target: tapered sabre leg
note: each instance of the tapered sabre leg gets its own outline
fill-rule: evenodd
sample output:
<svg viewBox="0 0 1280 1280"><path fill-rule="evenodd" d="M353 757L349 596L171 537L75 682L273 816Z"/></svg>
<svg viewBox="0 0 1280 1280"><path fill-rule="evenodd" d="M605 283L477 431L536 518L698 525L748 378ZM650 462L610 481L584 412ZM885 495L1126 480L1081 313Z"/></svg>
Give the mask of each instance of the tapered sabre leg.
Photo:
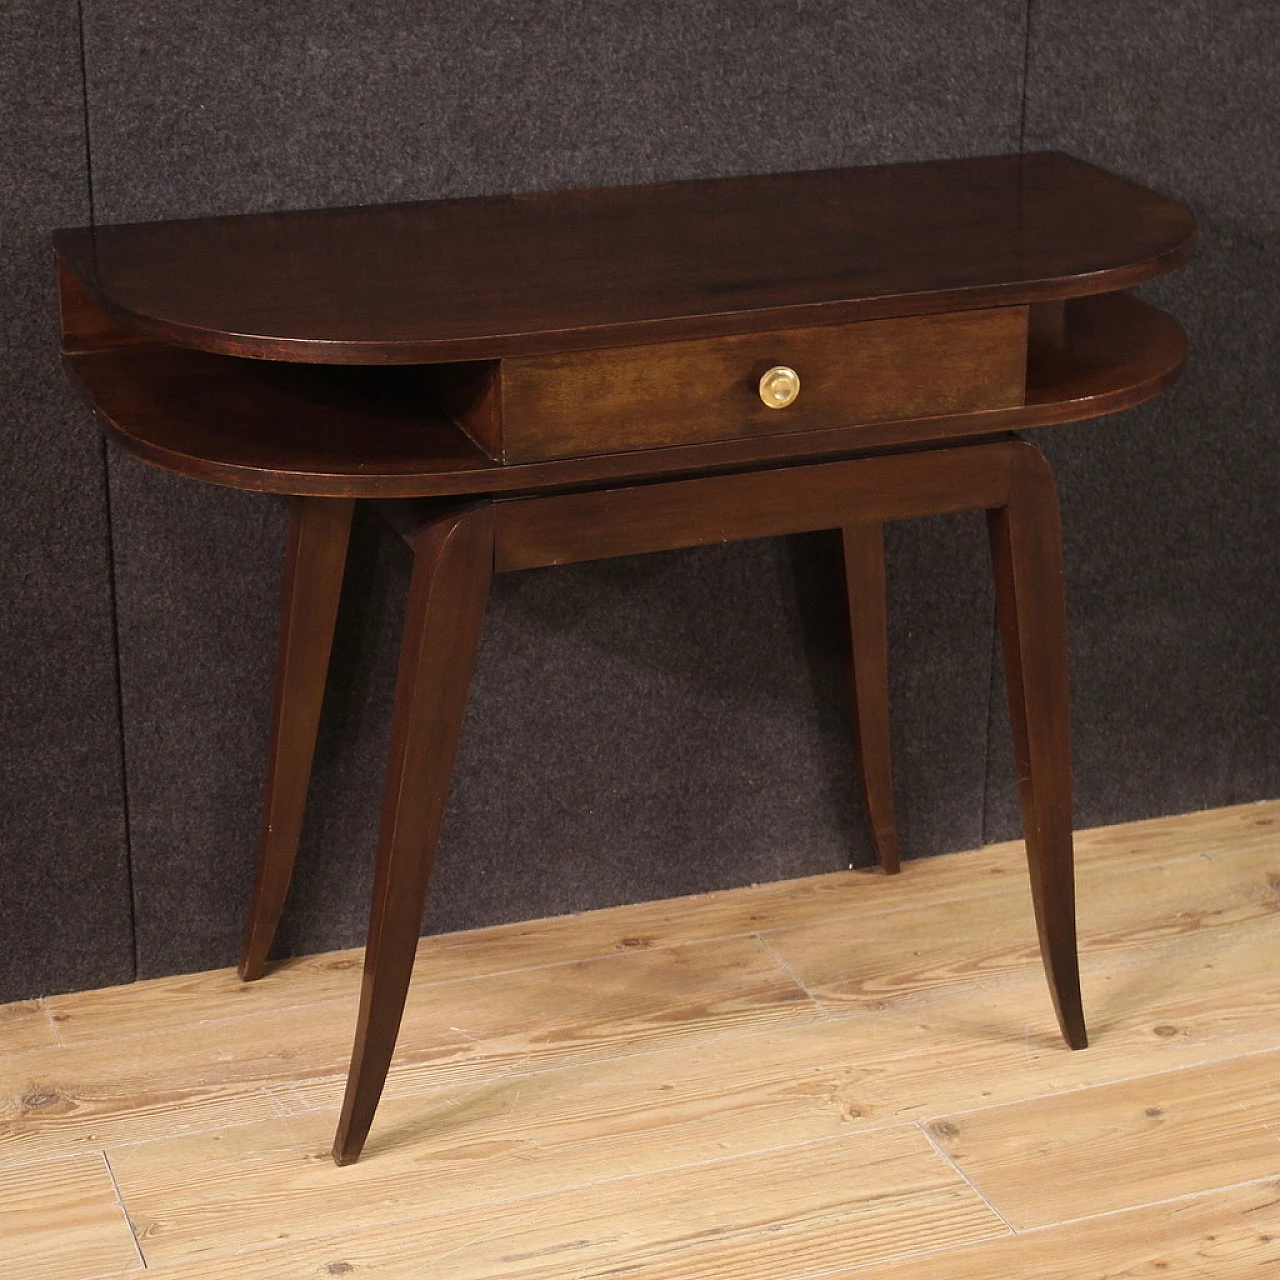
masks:
<svg viewBox="0 0 1280 1280"><path fill-rule="evenodd" d="M1028 444L1013 445L1009 505L988 512L998 615L1033 900L1043 962L1063 1037L1072 1048L1086 1048L1087 1036L1080 993L1074 893L1068 663L1063 563L1058 501L1052 474L1044 457Z"/></svg>
<svg viewBox="0 0 1280 1280"><path fill-rule="evenodd" d="M409 535L415 553L398 674L372 906L356 1040L333 1156L340 1166L358 1159L374 1116L395 1045L414 962L435 851L444 811L493 569L493 521L488 503L446 513Z"/></svg>
<svg viewBox="0 0 1280 1280"><path fill-rule="evenodd" d="M290 883L301 832L347 554L354 501L347 499L295 497L292 502L283 591L269 757L256 881L238 972L244 981L260 978L277 930Z"/></svg>
<svg viewBox="0 0 1280 1280"><path fill-rule="evenodd" d="M886 873L895 874L900 868L893 790L890 727L887 614L883 523L847 524L842 531L851 638L852 698L857 766L880 865Z"/></svg>

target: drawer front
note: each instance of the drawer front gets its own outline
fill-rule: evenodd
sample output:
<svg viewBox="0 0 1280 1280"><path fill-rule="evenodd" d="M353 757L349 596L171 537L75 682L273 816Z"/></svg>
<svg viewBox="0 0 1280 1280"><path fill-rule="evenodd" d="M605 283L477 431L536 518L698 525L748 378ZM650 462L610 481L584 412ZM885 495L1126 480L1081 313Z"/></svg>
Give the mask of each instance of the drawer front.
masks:
<svg viewBox="0 0 1280 1280"><path fill-rule="evenodd" d="M1024 403L1027 338L1026 306L908 317L713 339L503 360L486 444L502 462L516 463L795 432L1015 406ZM785 408L768 407L761 396L761 376L778 365L796 371L799 391Z"/></svg>

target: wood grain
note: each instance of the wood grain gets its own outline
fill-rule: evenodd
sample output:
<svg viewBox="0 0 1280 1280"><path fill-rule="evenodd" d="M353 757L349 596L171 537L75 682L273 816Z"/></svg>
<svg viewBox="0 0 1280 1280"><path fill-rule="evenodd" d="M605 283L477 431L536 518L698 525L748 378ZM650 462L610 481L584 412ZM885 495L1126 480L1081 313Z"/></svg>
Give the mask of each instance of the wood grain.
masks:
<svg viewBox="0 0 1280 1280"><path fill-rule="evenodd" d="M791 1280L815 1274L956 1278L1019 1275L1095 1280L1136 1267L1230 1280L1266 1269L1276 1193L1233 1186L1265 1169L1280 1048L1280 971L1275 963L1280 801L1080 834L1081 920L1096 916L1082 967L1094 1045L1071 1055L1057 1041L1030 932L1018 845L907 865L902 877L847 874L423 941L429 981L412 988L405 1037L366 1163L335 1171L327 1158L352 1010L346 997L247 1015L221 973L67 997L63 1033L98 1038L0 1055L9 1089L62 1086L68 1097L33 1093L7 1135L5 1178L22 1176L33 1158L106 1147L157 1274L177 1279L438 1275L505 1280L584 1274ZM834 913L833 954L843 957L867 929L894 923L899 957L931 947L939 906L969 927L950 941L958 969L884 1004L833 1005L841 1017L817 1020L783 968L754 969L743 933L803 932ZM942 1123L983 1150L956 1152L981 1189L1011 1200L1033 1192L1035 1215L1115 1212L1009 1238L997 1218L972 1237L966 1210L928 1170L957 1173L921 1147L922 1127ZM302 962L281 989L323 992L354 974L336 957ZM1016 916L1028 932L1024 958L992 963L984 921ZM1181 1200L1125 1213L1172 1190ZM61 1209L37 1234L56 1233Z"/></svg>
<svg viewBox="0 0 1280 1280"><path fill-rule="evenodd" d="M752 933L765 924L788 925L838 917L853 918L912 909L922 890L938 901L1004 891L1010 878L1024 873L1020 843L1010 842L965 854L925 859L909 864L909 888L873 870L848 871L530 921L422 938L419 944L413 986L483 977ZM49 998L48 1005L63 1040L72 1044L349 998L359 994L362 951L357 949L286 960L275 966L265 981L245 986L230 969L169 977ZM1158 863L1164 859L1164 847L1153 840L1145 856Z"/></svg>
<svg viewBox="0 0 1280 1280"><path fill-rule="evenodd" d="M411 989L388 1096L489 1080L519 1070L547 1069L774 1026L801 1025L823 1017L814 1004L756 938L746 937L527 970L497 978L422 985ZM284 1010L269 1017L247 1017L0 1059L0 1160L32 1159L34 1153L77 1143L110 1144L263 1118L280 1112L279 1084L344 1073L349 1052L352 1010L346 1002Z"/></svg>
<svg viewBox="0 0 1280 1280"><path fill-rule="evenodd" d="M1280 1167L1280 1052L1272 1051L966 1114L953 1114L930 1123L929 1130L955 1163L1017 1230L1180 1196L1252 1178L1272 1177ZM1046 1171L1044 1178L1028 1178L1029 1167ZM1107 1170L1123 1171L1123 1177L1102 1176Z"/></svg>
<svg viewBox="0 0 1280 1280"><path fill-rule="evenodd" d="M84 1155L0 1171L0 1246L7 1271L26 1280L79 1280L83 1277L138 1271L143 1266L116 1194L106 1162L100 1154Z"/></svg>
<svg viewBox="0 0 1280 1280"><path fill-rule="evenodd" d="M496 569L501 572L744 539L841 527L852 520L881 521L1000 505L1008 500L1011 463L1026 445L1001 442L664 482L495 501Z"/></svg>
<svg viewBox="0 0 1280 1280"><path fill-rule="evenodd" d="M282 1114L269 1085L291 1079L299 1063L337 1071L343 1056L333 1036L311 1018L286 1012L277 1019L282 1032L299 1038L296 1054L282 1049L261 1020L179 1028L85 1045L46 1049L0 1058L0 1166L32 1161L113 1143L248 1122Z"/></svg>
<svg viewBox="0 0 1280 1280"><path fill-rule="evenodd" d="M1025 873L1020 842L1003 842L979 850L907 862L902 877L888 878L875 871L849 871L422 938L415 966L414 985L478 977L749 933L766 927L770 932L840 921L853 933L867 917L964 899L1018 891ZM1191 911L1200 923L1229 920L1197 904L1200 894L1214 889L1244 912L1253 896L1270 892L1270 865L1255 873L1258 858L1270 859L1280 845L1280 801L1231 807L1177 819L1162 818L1076 832L1077 864L1087 925L1101 911L1121 907L1128 898L1109 887L1092 890L1094 876L1116 873L1144 881L1179 879L1184 887L1166 890L1175 917ZM47 998L45 1002L63 1040L70 1043L116 1037L348 998L358 993L362 952L352 950L291 959L276 967L274 980L245 986L229 968ZM1122 939L1128 918L1122 909L1112 918L1116 938ZM1187 929L1186 916L1165 922L1172 937Z"/></svg>
<svg viewBox="0 0 1280 1280"><path fill-rule="evenodd" d="M986 895L974 919L969 919L961 902L922 902L907 926L895 916L883 915L853 924L836 917L781 930L766 929L762 936L814 996L831 1013L935 997L941 988L978 979L992 981L1017 970L1035 954L1036 938L1025 880L1011 874L1005 892ZM1271 826L1262 826L1258 843L1236 850L1185 857L1152 869L1118 861L1107 870L1090 868L1079 876L1080 949L1086 956L1166 940L1190 939L1227 926L1258 922L1275 927L1280 921L1280 845Z"/></svg>
<svg viewBox="0 0 1280 1280"><path fill-rule="evenodd" d="M1254 913L1257 851L1220 849L1212 862L1200 852L1178 858L1159 879L1169 907L1163 927L1140 933L1126 945L1119 927L1097 951L1104 976L1085 985L1100 1039L1100 1052L1064 1060L1055 1047L1029 926L1019 968L998 970L993 992L966 995L966 983L946 968L931 989L920 980L911 998L867 1000L859 1008L903 1009L901 1020L861 1019L814 1050L821 1064L857 1064L860 1079L873 1080L884 1057L910 1097L934 1101L910 1118L992 1097L1031 1096L1045 1070L1056 1086L1087 1084L1147 1069L1151 1052L1192 1062L1220 1054L1219 1042L1240 1053L1280 1044L1280 992L1273 977L1274 916ZM77 1145L129 1142L274 1118L296 1106L335 1106L340 1094L350 1006L340 998L328 1004L239 1017L0 1060L9 1101L0 1149L9 1161L60 1153ZM520 1020L562 990L590 989L596 968L582 963L563 984L560 967L531 973L466 986L464 1031L455 1032L458 985L434 982L411 994L404 1051L390 1077L387 1098L463 1088L548 1064L572 1063L574 1034L557 1046L553 1022L533 1058L520 1042ZM144 1025L147 1010L167 1011L177 1000L200 1001L213 986L210 1012L234 1007L232 975L223 973L220 985L140 984L141 1009L129 1026ZM659 1004L652 1015L661 1039L686 1036L699 1046L691 1057L713 1064L711 1088L720 1090L740 1051L735 1035L717 1059L697 1025L665 1026ZM902 960L938 927L935 915L900 913L881 944ZM851 1101L882 1124L901 1115L902 1096L864 1087ZM937 1091L938 1045L943 1043L974 1089ZM1199 916L1191 909L1209 885L1245 875L1245 887L1221 892L1226 909ZM829 938L842 954L870 919L854 914ZM93 1018L98 1030L108 1026L131 990L119 988ZM756 1048L786 1080L791 1053L762 1041ZM653 1035L615 1041L621 1053L654 1048ZM709 984L714 965L729 953L717 949L691 981ZM1001 908L1027 927L1025 898ZM494 958L492 937L478 957L462 949L463 961ZM583 1028L584 1051L602 1059L601 1048ZM633 979L641 987L653 981L653 970L642 964ZM1134 1048L1112 1070L1104 1066L1123 1044ZM946 943L953 956L975 942L959 936ZM1118 898L1113 879L1096 894L1103 903ZM1238 974L1242 986L1223 995L1225 974ZM994 1055L989 1072L978 1049L989 1040ZM1014 1092L993 1092L992 1074L1008 1082ZM970 979L982 986L984 969L975 964ZM476 1037L487 1037L488 1052L476 1054ZM624 973L639 954L623 952ZM671 1065L674 1079L694 1068ZM353 984L358 967L340 971ZM1275 829L1245 825L1245 834ZM303 1081L296 1095L284 1085Z"/></svg>
<svg viewBox="0 0 1280 1280"><path fill-rule="evenodd" d="M944 1280L993 1280L1017 1277L1038 1280L1123 1280L1161 1276L1173 1280L1256 1280L1280 1267L1280 1180L1267 1180L1175 1201L1013 1236L881 1266L832 1273L823 1280Z"/></svg>
<svg viewBox="0 0 1280 1280"><path fill-rule="evenodd" d="M26 1001L0 1005L0 1056L58 1044L59 1040L50 1012L42 1001Z"/></svg>
<svg viewBox="0 0 1280 1280"><path fill-rule="evenodd" d="M154 344L66 355L64 364L115 445L149 463L194 478L251 490L298 494L384 498L517 491L786 462L908 444L998 434L1111 413L1152 398L1176 379L1187 354L1187 336L1173 318L1129 295L1109 294L1071 302L1070 344L1063 360L1029 373L1026 406L806 431L523 464L498 464L442 412L429 374L418 368L337 368L240 360Z"/></svg>
<svg viewBox="0 0 1280 1280"><path fill-rule="evenodd" d="M495 459L507 464L738 438L798 433L835 427L1013 407L1023 404L1026 380L1027 312L1025 307L1009 307L614 349L502 360L497 371L500 420ZM781 410L766 407L759 394L760 375L776 364L797 370L801 389L794 403Z"/></svg>
<svg viewBox="0 0 1280 1280"><path fill-rule="evenodd" d="M279 1275L306 1274L332 1259L344 1261L357 1273L393 1275L410 1263L438 1280L491 1280L496 1275L527 1280L586 1280L622 1274L642 1280L756 1280L803 1275L910 1252L925 1223L934 1236L953 1244L1004 1234L1007 1229L914 1127L812 1143L457 1210L398 1224L393 1237L375 1229L363 1239L357 1224L363 1204L357 1190L350 1215L339 1195L328 1227L342 1235L258 1256ZM215 1256L236 1236L220 1235L217 1227L179 1233L138 1206L134 1215L148 1265ZM336 1187L356 1179L331 1168L323 1174ZM463 1188L472 1174L465 1162L454 1173ZM732 1186L732 1198L709 1194L712 1188ZM145 1194L125 1191L131 1202L145 1204ZM239 1270L245 1280L266 1271ZM133 1186L126 1163L122 1185Z"/></svg>
<svg viewBox="0 0 1280 1280"><path fill-rule="evenodd" d="M627 345L1020 303L1120 290L1170 270L1189 256L1196 235L1193 215L1176 201L1063 154L1053 152L356 208L274 213L77 229L54 236L59 258L114 320L175 344L270 360L352 364L449 362Z"/></svg>
<svg viewBox="0 0 1280 1280"><path fill-rule="evenodd" d="M531 1193L933 1118L941 1111L1027 1099L1049 1089L1077 1089L1221 1058L1228 1043L1233 1052L1280 1047L1280 981L1269 973L1273 939L1259 936L1246 955L1223 957L1250 994L1224 1000L1222 971L1205 968L1203 951L1195 958L1159 951L1144 968L1134 947L1134 971L1086 970L1086 992L1108 1011L1090 1054L1064 1053L1045 1015L1042 978L1031 960L1018 983L999 990L969 989L911 1014L893 1011L619 1058L384 1102L366 1162L341 1192L343 1220L365 1224ZM131 1205L137 1205L147 1228L170 1238L206 1234L219 1222L238 1240L266 1239L274 1230L302 1234L332 1214L335 1185L324 1160L342 1087L337 1078L299 1087L301 1098L323 1109L225 1130L142 1144L112 1154Z"/></svg>

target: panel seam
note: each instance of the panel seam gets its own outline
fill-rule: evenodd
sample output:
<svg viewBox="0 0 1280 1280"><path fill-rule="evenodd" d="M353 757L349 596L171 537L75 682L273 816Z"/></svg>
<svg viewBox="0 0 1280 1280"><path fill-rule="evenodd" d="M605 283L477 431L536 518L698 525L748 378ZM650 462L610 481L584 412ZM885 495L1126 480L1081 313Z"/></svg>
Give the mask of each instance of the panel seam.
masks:
<svg viewBox="0 0 1280 1280"><path fill-rule="evenodd" d="M997 684L1002 657L1000 650L998 603L993 602L992 611L991 642L988 657L988 710L986 732L986 748L982 792L982 809L980 821L980 844L984 846L991 842L991 801L993 768L992 751L996 724ZM1026 0L1024 15L1024 33L1019 102L1018 137L1018 155L1025 153L1032 24L1032 9L1034 0Z"/></svg>
<svg viewBox="0 0 1280 1280"><path fill-rule="evenodd" d="M116 1174L110 1163L110 1159L105 1149L99 1152L111 1182L115 1199L130 1235L131 1241L135 1250L140 1268L147 1269L147 1263L138 1238L138 1234L123 1197Z"/></svg>
<svg viewBox="0 0 1280 1280"><path fill-rule="evenodd" d="M116 549L108 452L105 439L99 436L99 446L106 542L108 606L118 749L119 781L123 830L123 848L128 889L128 916L130 960L133 980L137 979L139 971L136 888L132 842L132 827L126 742L116 563ZM83 0L76 0L76 15L81 84L82 128L84 143L85 184L90 227L96 226L96 211L91 134L91 119Z"/></svg>
<svg viewBox="0 0 1280 1280"><path fill-rule="evenodd" d="M1024 27L1024 37L1019 114L1018 149L1019 156L1025 153L1029 72L1031 45L1032 13L1033 0L1026 0Z"/></svg>
<svg viewBox="0 0 1280 1280"><path fill-rule="evenodd" d="M88 84L86 46L84 26L83 0L77 0L76 8L79 58L80 66L82 98L82 118L85 162L86 184L90 226L96 226L96 216L90 132L90 110Z"/></svg>
<svg viewBox="0 0 1280 1280"><path fill-rule="evenodd" d="M1011 1237L1019 1234L1017 1230L952 1156L942 1146L924 1122L916 1121L915 1124L939 1158L954 1171L1005 1227Z"/></svg>

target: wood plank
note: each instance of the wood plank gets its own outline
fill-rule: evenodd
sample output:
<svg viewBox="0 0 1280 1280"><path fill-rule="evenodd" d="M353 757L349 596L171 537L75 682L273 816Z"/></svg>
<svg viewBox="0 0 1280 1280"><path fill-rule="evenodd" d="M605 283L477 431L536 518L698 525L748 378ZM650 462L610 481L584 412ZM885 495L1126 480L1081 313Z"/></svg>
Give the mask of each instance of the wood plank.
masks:
<svg viewBox="0 0 1280 1280"><path fill-rule="evenodd" d="M413 983L418 986L660 949L685 943L751 934L765 923L786 925L830 916L853 917L912 909L916 895L926 887L939 898L1004 891L1007 877L1019 874L1020 845L1001 845L969 854L927 859L911 864L908 875L890 879L876 870L850 871L422 938ZM363 950L353 949L284 961L258 983L242 984L230 968L54 997L48 1002L62 1038L68 1043L106 1038L359 996Z"/></svg>
<svg viewBox="0 0 1280 1280"><path fill-rule="evenodd" d="M493 1079L516 1070L547 1069L724 1035L817 1021L823 1015L758 940L748 937L668 948L486 978L420 986L410 992L389 1097L399 1088L417 1092ZM0 1095L8 1098L0 1117L0 1161L13 1161L78 1144L106 1145L264 1118L289 1105L277 1087L288 1081L338 1075L346 1070L355 1011L346 1000L38 1052L0 1060Z"/></svg>
<svg viewBox="0 0 1280 1280"><path fill-rule="evenodd" d="M1099 959L1085 973L1085 996L1100 1014L1093 1048L1079 1055L1065 1050L1051 1027L1039 964L1031 963L1017 986L955 992L926 1010L877 1012L804 1027L700 1044L385 1101L359 1174L343 1185L341 1211L365 1222L374 1213L404 1216L650 1171L665 1167L927 1119L943 1111L978 1107L1111 1082L1280 1044L1280 979L1274 963L1274 933L1244 928L1235 951L1143 946L1149 968L1117 972ZM302 1236L333 1214L334 1184L326 1157L343 1083L336 1077L299 1088L300 1095L324 1109L252 1125L112 1150L129 1205L170 1237L205 1231L218 1219L246 1247L279 1231ZM398 1095L411 1082L393 1072Z"/></svg>
<svg viewBox="0 0 1280 1280"><path fill-rule="evenodd" d="M1029 891L1022 877L1011 877L1007 892L987 895L975 906L960 900L923 904L908 916L882 915L852 923L837 917L780 930L764 929L762 936L819 1002L832 1013L925 997L933 999L941 986L982 978L991 982L1019 968L1038 952ZM1092 867L1082 867L1078 879L1079 950L1086 955L1116 950L1133 959L1133 945L1189 936L1248 922L1280 922L1280 842L1267 829L1265 839L1249 845L1143 867L1126 862L1101 875Z"/></svg>
<svg viewBox="0 0 1280 1280"><path fill-rule="evenodd" d="M1270 800L1181 815L1168 816L1076 831L1077 869L1084 873L1095 867L1113 867L1117 863L1142 863L1216 853L1220 851L1274 848L1280 837L1280 800Z"/></svg>
<svg viewBox="0 0 1280 1280"><path fill-rule="evenodd" d="M657 1070L699 1089L704 1072L712 1073L705 1085L731 1104L739 1083L748 1088L754 1074L739 1060L746 1051L779 1089L797 1071L856 1068L858 1095L847 1099L857 1113L882 1124L985 1104L990 1100L1023 1098L1280 1046L1280 972L1275 964L1275 927L1266 923L1226 930L1214 937L1195 935L1086 958L1084 990L1094 1029L1093 1051L1083 1055L1066 1052L1055 1028L1038 958L1030 953L1022 969L995 982L947 983L933 1000L921 991L914 1000L871 1004L830 1026L822 1024L716 1043L693 1043L665 1067L661 1058L636 1071ZM406 1062L393 1072L387 1094L401 1097L432 1088L433 1064ZM342 1077L301 1081L293 1091L307 1107L334 1107L341 1097ZM870 1088L883 1074L888 1088Z"/></svg>
<svg viewBox="0 0 1280 1280"><path fill-rule="evenodd" d="M330 1186L326 1157L353 1011L346 999L0 1057L17 1090L16 1064L42 1064L30 1086L66 1086L70 1098L28 1092L27 1114L4 1135L9 1161L105 1142L131 1167L126 1194L141 1223L179 1252L221 1235L251 1252L173 1265L173 1278L338 1273L322 1269L348 1259L321 1246L358 1239L369 1248L348 1262L374 1276L421 1269L427 1214L505 1223L485 1197L538 1193L570 1222L569 1235L554 1236L555 1218L538 1218L548 1249L569 1238L583 1195L628 1179L636 1194L680 1165L730 1157L758 1161L773 1149L872 1138L912 1121L973 1123L995 1114L1207 1073L1280 1057L1280 993L1270 861L1277 847L1279 803L1087 834L1079 839L1082 884L1132 906L1150 889L1157 908L1107 921L1083 966L1094 1047L1074 1055L1058 1043L1033 946L1022 961L988 971L984 928L954 940L954 967L876 1010L869 1001L834 1021L787 1020L806 1000L783 1001L777 1022L749 991L734 1011L735 959L726 941L703 947L667 939L736 921L747 932L779 919L794 928L838 911L853 937L896 916L899 946L928 943L929 911L948 895L975 894L968 920L1012 909L1024 877L1019 846L914 864L900 880L830 877L514 927L513 951L536 960L540 939L565 958L612 942L611 957L499 974L505 950L499 930L447 939L425 986L411 992L414 1052L396 1067L366 1163L339 1172L361 1180ZM1117 1207L1127 1207L1161 1178L1240 1182L1256 1152L1217 1135L1231 1104L1207 1086L1174 1117L1183 1127L1163 1153L1118 1122L1106 1133L1064 1143L1070 1188L1107 1163ZM1040 1186L1045 1124L1036 1120L1021 1144L1010 1138L1008 1184ZM163 983L116 990L86 1021L110 1032L113 1001L129 1022L128 991L165 1010ZM920 1228L911 1249L934 1248L931 1276L962 1255ZM1236 1233L1208 1263L1229 1277L1233 1248L1250 1257L1247 1236ZM490 976L466 983L441 981L453 956ZM733 1212L737 1183L703 1192L702 1201ZM679 1274L681 1245L673 1243L654 1274ZM653 937L623 932L638 910L655 924ZM724 998L704 1028L699 1003L710 991ZM520 1258L492 1266L485 1276L524 1275ZM621 1197L614 1218L630 1224L630 1200ZM347 1212L364 1226L335 1235ZM139 1111L129 1111L130 1080L139 1087ZM1100 1275L1108 1245L1097 1236ZM745 1275L757 1262L744 1243ZM851 944L837 932L837 955Z"/></svg>
<svg viewBox="0 0 1280 1280"><path fill-rule="evenodd" d="M1280 1052L1272 1051L986 1110L946 1116L928 1125L940 1145L1016 1230L1185 1195L1253 1178L1273 1177L1280 1173Z"/></svg>
<svg viewBox="0 0 1280 1280"><path fill-rule="evenodd" d="M256 1038L249 1028L221 1023L215 1028L190 1028L111 1041L89 1049L55 1048L0 1059L0 1167L28 1162L108 1143L248 1122L276 1116L290 1104L288 1090L262 1087L272 1074L287 1076L290 1070L278 1044L259 1023ZM337 1053L325 1060L337 1069Z"/></svg>
<svg viewBox="0 0 1280 1280"><path fill-rule="evenodd" d="M832 1273L823 1280L957 1280L992 1280L997 1277L1033 1277L1037 1280L1115 1280L1159 1275L1174 1280L1253 1280L1280 1267L1280 1182L1270 1180L1220 1190L1190 1198L1042 1229L881 1266Z"/></svg>
<svg viewBox="0 0 1280 1280"><path fill-rule="evenodd" d="M329 1156L337 1108L183 1138L112 1149L112 1161L150 1262L217 1249L248 1248L282 1235L296 1238L454 1210L639 1174L658 1174L667 1167L835 1136L846 1128L836 1107L821 1107L814 1096L787 1097L795 1081L776 1082L771 1097L734 1087L734 1106L708 1092L696 1097L682 1080L665 1086L630 1059L566 1072L546 1072L433 1095L384 1101L357 1176L336 1182ZM639 1092L630 1099L617 1090L633 1075Z"/></svg>
<svg viewBox="0 0 1280 1280"><path fill-rule="evenodd" d="M49 1012L42 1002L33 1000L0 1005L0 1056L59 1044L59 1039Z"/></svg>
<svg viewBox="0 0 1280 1280"><path fill-rule="evenodd" d="M413 1270L437 1280L557 1280L625 1275L636 1280L756 1280L780 1280L908 1253L926 1230L931 1238L953 1244L1005 1234L1006 1228L947 1162L939 1158L916 1126L810 1143L465 1209L456 1209L384 1227L358 1228L349 1192L366 1166L316 1168L332 1187L326 1230L340 1234L233 1257L234 1273L243 1280L301 1274L403 1275ZM228 1247L227 1218L211 1217L200 1233L171 1233L127 1192L149 1267L189 1259L196 1266L173 1269L174 1276L209 1276L214 1257ZM274 1193L266 1186L253 1192L286 1203L287 1188ZM463 1187L472 1175L463 1161L454 1170Z"/></svg>
<svg viewBox="0 0 1280 1280"><path fill-rule="evenodd" d="M855 1124L889 1124L1086 1088L1280 1047L1280 975L1275 964L1275 932L1270 927L1243 930L1198 948L1169 943L1135 949L1144 959L1118 968L1113 954L1088 960L1083 967L1083 989L1095 1032L1089 1052L1068 1051L1056 1033L1039 966L1032 960L1017 983L953 990L936 1002L842 1018L825 1031L830 1046L848 1046L843 1062L834 1051L821 1063L795 1049L800 1033L787 1038L792 1050L779 1049L779 1057L791 1062L793 1079L814 1068L830 1071L829 1094ZM815 1040L821 1028L803 1034Z"/></svg>
<svg viewBox="0 0 1280 1280"><path fill-rule="evenodd" d="M143 1266L102 1155L94 1153L0 1171L0 1234L6 1271L25 1280L76 1280L85 1277L136 1271Z"/></svg>
<svg viewBox="0 0 1280 1280"><path fill-rule="evenodd" d="M843 872L424 938L419 947L414 985L482 976L543 965L556 964L839 918L852 922L885 912L916 911L922 900L934 902L1002 893L1025 880L1021 842L1004 842L975 851L908 861L901 877L885 877L876 870ZM46 1002L65 1042L108 1038L358 996L362 951L348 950L286 961L260 983L242 984L231 968L49 998ZM1173 818L1162 818L1077 833L1077 863L1082 886L1096 874L1137 874L1172 861L1202 857L1211 863L1227 852L1246 860L1252 851L1274 850L1280 841L1280 800Z"/></svg>

